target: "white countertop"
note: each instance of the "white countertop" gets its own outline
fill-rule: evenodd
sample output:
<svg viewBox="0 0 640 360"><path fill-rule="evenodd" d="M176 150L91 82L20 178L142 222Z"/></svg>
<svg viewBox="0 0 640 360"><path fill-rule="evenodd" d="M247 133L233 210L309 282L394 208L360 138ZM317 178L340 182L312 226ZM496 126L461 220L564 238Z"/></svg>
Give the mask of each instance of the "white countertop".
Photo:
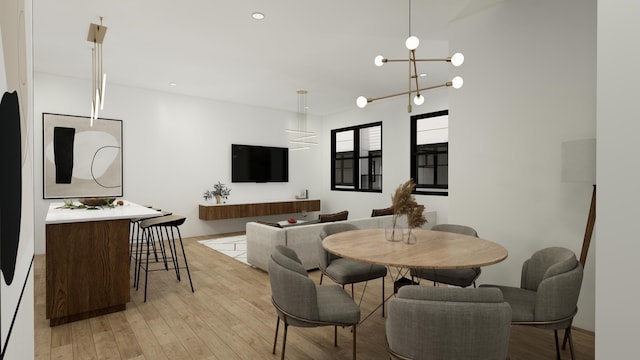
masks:
<svg viewBox="0 0 640 360"><path fill-rule="evenodd" d="M67 223L109 220L126 219L152 217L161 215L158 211L124 200L124 205L112 208L106 207L93 210L83 209L60 209L59 207L63 206L65 202L55 202L50 204L45 223L48 224ZM80 204L80 203L74 200L74 204Z"/></svg>

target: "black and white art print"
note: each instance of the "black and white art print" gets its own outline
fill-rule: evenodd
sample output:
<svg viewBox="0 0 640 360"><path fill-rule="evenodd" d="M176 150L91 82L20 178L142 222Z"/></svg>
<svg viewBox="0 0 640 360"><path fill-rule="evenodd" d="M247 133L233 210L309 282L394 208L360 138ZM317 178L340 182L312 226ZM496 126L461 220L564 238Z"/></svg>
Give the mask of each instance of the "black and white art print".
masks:
<svg viewBox="0 0 640 360"><path fill-rule="evenodd" d="M44 180L43 198L48 199L66 199L90 197L123 197L122 124L122 120L98 119L93 121L88 117L43 113L43 174Z"/></svg>

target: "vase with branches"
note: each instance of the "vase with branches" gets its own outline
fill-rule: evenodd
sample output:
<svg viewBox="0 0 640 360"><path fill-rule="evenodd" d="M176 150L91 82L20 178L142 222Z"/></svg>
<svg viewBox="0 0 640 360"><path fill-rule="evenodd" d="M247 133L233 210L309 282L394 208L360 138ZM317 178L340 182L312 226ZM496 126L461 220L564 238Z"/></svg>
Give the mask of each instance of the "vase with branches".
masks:
<svg viewBox="0 0 640 360"><path fill-rule="evenodd" d="M206 190L202 197L206 200L209 200L215 198L218 205L223 199L225 202L230 194L231 190L230 188L218 181L218 183L214 185L213 190Z"/></svg>
<svg viewBox="0 0 640 360"><path fill-rule="evenodd" d="M405 215L407 218L408 231L407 236L407 242L411 244L411 232L414 228L419 227L428 222L424 215L425 206L417 203L413 194L412 193L416 186L412 178L409 180L399 186L392 196L392 207L393 211L392 226L387 233L387 239L391 241L398 241L403 239L402 230L397 228L397 221L399 217Z"/></svg>

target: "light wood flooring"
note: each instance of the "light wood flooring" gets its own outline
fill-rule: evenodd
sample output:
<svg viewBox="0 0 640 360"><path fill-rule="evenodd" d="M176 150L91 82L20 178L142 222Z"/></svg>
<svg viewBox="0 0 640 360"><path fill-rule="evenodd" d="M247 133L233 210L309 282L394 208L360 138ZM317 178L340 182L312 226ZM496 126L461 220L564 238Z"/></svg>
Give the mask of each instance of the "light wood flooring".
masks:
<svg viewBox="0 0 640 360"><path fill-rule="evenodd" d="M45 256L40 254L35 260L35 359L228 359L280 359L282 327L275 356L271 354L277 316L270 299L270 287L267 273L247 266L206 247L196 241L213 237L195 237L183 239L196 293L191 293L185 273L182 282L177 281L174 272L159 271L149 274L148 302L143 303L143 291L131 290L131 299L125 311L50 328L45 316ZM338 329L338 347L333 347L333 331L332 327L310 328L289 327L286 354L286 359L351 359L352 339L349 328ZM510 360L555 359L554 331L518 326L514 326L511 333L510 348ZM384 321L379 310L358 327L357 340L357 354L359 359L388 359L385 346ZM577 358L581 360L594 359L594 333L577 330L573 332ZM368 284L361 306L363 317L380 303L381 280L376 280ZM385 292L390 295L394 289L388 276L385 283ZM356 285L356 300L358 300L364 286ZM309 274L318 283L320 275L319 270ZM563 359L570 359L568 347L562 354Z"/></svg>

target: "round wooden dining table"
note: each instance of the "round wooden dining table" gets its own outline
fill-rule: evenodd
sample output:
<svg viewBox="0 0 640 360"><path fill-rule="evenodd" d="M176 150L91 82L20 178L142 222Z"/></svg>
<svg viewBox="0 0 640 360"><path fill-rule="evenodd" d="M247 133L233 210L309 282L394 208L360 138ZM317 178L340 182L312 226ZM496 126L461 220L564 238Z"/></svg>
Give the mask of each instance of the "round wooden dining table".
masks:
<svg viewBox="0 0 640 360"><path fill-rule="evenodd" d="M415 243L409 244L400 241L394 242L386 240L385 229L365 229L340 232L326 237L323 241L323 247L329 252L342 257L363 262L399 268L434 269L461 269L482 267L500 262L507 258L508 252L504 247L490 240L448 232L415 229L411 232L415 235Z"/></svg>

